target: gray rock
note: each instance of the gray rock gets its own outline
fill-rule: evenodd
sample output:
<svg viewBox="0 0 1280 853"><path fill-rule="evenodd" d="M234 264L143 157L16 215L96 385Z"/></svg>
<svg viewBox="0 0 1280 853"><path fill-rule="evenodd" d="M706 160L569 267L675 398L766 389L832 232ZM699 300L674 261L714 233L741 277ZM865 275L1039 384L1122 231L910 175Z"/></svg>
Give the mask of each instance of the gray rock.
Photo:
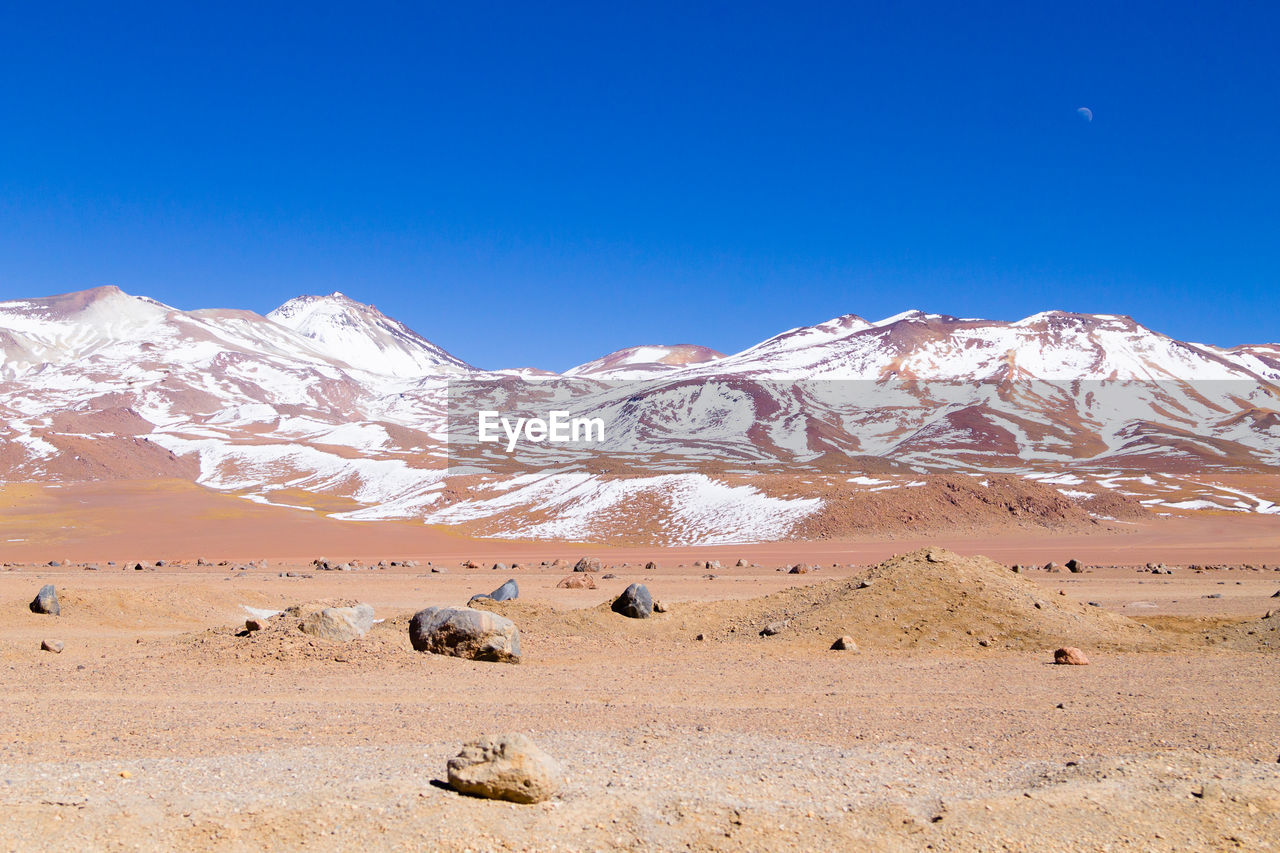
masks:
<svg viewBox="0 0 1280 853"><path fill-rule="evenodd" d="M769 623L762 628L759 632L761 636L774 636L780 633L788 626L788 620L781 620Z"/></svg>
<svg viewBox="0 0 1280 853"><path fill-rule="evenodd" d="M1070 559L1065 564L1070 573L1082 573L1084 570L1084 565L1075 559Z"/></svg>
<svg viewBox="0 0 1280 853"><path fill-rule="evenodd" d="M370 605L362 603L349 607L329 607L306 616L299 627L305 633L326 640L345 642L364 636L372 627L374 619L374 609Z"/></svg>
<svg viewBox="0 0 1280 853"><path fill-rule="evenodd" d="M613 603L611 609L615 612L630 618L647 618L653 613L653 598L645 585L632 583L624 591Z"/></svg>
<svg viewBox="0 0 1280 853"><path fill-rule="evenodd" d="M54 585L48 584L42 587L33 601L28 605L33 613L49 615L60 615L60 606Z"/></svg>
<svg viewBox="0 0 1280 853"><path fill-rule="evenodd" d="M723 568L722 563L718 560L708 560L705 564L705 568L709 570L719 570Z"/></svg>
<svg viewBox="0 0 1280 853"><path fill-rule="evenodd" d="M592 557L582 557L575 565L573 571L578 572L600 572L603 567L602 560Z"/></svg>
<svg viewBox="0 0 1280 853"><path fill-rule="evenodd" d="M475 796L527 804L541 802L555 796L563 783L563 775L558 763L523 734L513 733L500 736L488 736L466 744L460 753L446 763L448 784L459 792Z"/></svg>
<svg viewBox="0 0 1280 853"><path fill-rule="evenodd" d="M508 570L508 568L506 564L500 562L494 564L491 568L491 570L496 571L500 571L504 572Z"/></svg>
<svg viewBox="0 0 1280 853"><path fill-rule="evenodd" d="M471 601L481 600L504 601L517 599L519 595L518 585L515 579L509 579L489 594L484 594L473 596Z"/></svg>
<svg viewBox="0 0 1280 853"><path fill-rule="evenodd" d="M64 648L64 643L60 640L51 640L47 639L42 641L41 648L42 650L60 654Z"/></svg>
<svg viewBox="0 0 1280 853"><path fill-rule="evenodd" d="M409 629L411 644L415 650L485 661L516 663L520 662L521 650L518 630L511 620L491 612L464 607L430 607L416 613L411 621Z"/></svg>

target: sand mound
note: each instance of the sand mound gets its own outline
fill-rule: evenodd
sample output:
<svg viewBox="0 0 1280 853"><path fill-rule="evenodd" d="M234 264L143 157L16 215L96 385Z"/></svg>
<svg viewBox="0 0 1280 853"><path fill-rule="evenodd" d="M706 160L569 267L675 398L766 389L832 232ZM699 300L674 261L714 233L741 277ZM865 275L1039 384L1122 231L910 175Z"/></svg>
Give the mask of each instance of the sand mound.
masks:
<svg viewBox="0 0 1280 853"><path fill-rule="evenodd" d="M307 660L367 663L371 665L384 665L393 661L408 661L415 657L408 639L408 616L377 622L365 636L346 642L337 642L314 637L301 631L302 622L309 615L327 607L346 607L360 603L350 599L326 599L291 606L266 620L266 627L259 631L245 632L242 623L234 627L222 627L178 636L174 642L185 657L212 664L224 664L230 661L303 661Z"/></svg>
<svg viewBox="0 0 1280 853"><path fill-rule="evenodd" d="M677 604L667 613L640 620L626 619L609 612L609 600L591 608L570 611L518 601L482 604L516 621L529 655L545 644L566 648L586 638L596 646L625 648L634 643L686 642L701 634L709 642L740 641L790 647L827 648L836 637L850 634L864 649L971 648L1047 649L1068 645L1098 649L1157 649L1178 645L1177 641L1129 619L1050 592L1006 567L983 557L967 558L938 547L892 558L858 577L791 589L751 600ZM767 624L779 629L772 637L759 636Z"/></svg>
<svg viewBox="0 0 1280 853"><path fill-rule="evenodd" d="M983 557L967 558L941 548L928 548L893 558L872 568L864 577L793 589L748 602L711 605L708 610L720 610L725 620L716 636L757 634L766 624L782 623L780 632L765 642L828 644L836 637L848 634L864 647L893 648L933 647L946 648L974 647L982 641L995 648L1041 648L1070 645L1098 648L1151 648L1160 644L1154 631L1126 618L1047 591L1006 567Z"/></svg>

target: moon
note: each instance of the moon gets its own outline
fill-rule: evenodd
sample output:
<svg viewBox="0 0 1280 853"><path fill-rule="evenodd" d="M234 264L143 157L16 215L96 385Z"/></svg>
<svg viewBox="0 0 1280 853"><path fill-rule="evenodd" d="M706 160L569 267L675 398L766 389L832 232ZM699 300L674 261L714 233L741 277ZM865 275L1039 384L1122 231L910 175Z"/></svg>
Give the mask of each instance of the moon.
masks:
<svg viewBox="0 0 1280 853"><path fill-rule="evenodd" d="M1081 107L1076 110L1077 114L1087 122L1092 122L1093 118L1093 113L1091 109L1087 107Z"/></svg>

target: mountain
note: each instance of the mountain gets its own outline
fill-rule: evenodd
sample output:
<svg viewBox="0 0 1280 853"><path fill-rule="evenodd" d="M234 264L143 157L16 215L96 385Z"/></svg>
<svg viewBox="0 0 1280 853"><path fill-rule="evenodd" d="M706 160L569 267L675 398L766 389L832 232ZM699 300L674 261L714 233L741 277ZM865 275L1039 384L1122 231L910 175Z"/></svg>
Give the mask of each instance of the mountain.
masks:
<svg viewBox="0 0 1280 853"><path fill-rule="evenodd" d="M78 480L184 478L252 500L361 520L408 518L456 526L471 535L679 543L838 535L880 524L896 530L923 523L1062 524L1186 511L1279 513L1280 344L1257 344L1226 349L1177 341L1121 316L1047 312L1009 323L909 311L874 323L852 314L785 332L731 356L693 345L629 347L557 375L534 368L481 372L374 308L337 294L296 298L267 315L220 309L184 311L108 286L62 296L0 302L0 480L54 484ZM464 435L478 404L490 399L501 412L545 413L553 404L608 421L610 435L587 453L543 446L474 454Z"/></svg>
<svg viewBox="0 0 1280 853"><path fill-rule="evenodd" d="M325 296L304 296L291 300L268 314L267 318L295 332L310 341L311 345L334 360L371 373L404 378L440 373L453 374L472 371L470 366L423 338L403 324L384 315L373 306L357 302L338 292Z"/></svg>
<svg viewBox="0 0 1280 853"><path fill-rule="evenodd" d="M648 345L625 348L565 371L564 376L590 376L602 379L638 379L647 378L693 365L714 362L724 358L724 354L704 346L683 344L674 346L658 345Z"/></svg>

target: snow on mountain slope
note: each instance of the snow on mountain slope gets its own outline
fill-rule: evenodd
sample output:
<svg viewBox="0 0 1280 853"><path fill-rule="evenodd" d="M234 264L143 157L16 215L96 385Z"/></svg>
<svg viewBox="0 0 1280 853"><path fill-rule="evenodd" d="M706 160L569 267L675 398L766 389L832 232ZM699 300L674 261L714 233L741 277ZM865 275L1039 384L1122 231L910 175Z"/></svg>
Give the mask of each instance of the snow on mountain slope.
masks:
<svg viewBox="0 0 1280 853"><path fill-rule="evenodd" d="M872 324L851 315L812 327L793 330L712 365L715 374L744 373L764 378L983 380L1006 378L1061 380L1174 380L1253 379L1259 376L1243 358L1230 353L1183 343L1151 331L1127 317L1046 311L1013 323L968 319L911 311Z"/></svg>
<svg viewBox="0 0 1280 853"><path fill-rule="evenodd" d="M692 365L711 363L724 358L724 354L703 346L683 344L679 345L648 345L625 348L565 371L564 376L590 376L601 379L642 379Z"/></svg>
<svg viewBox="0 0 1280 853"><path fill-rule="evenodd" d="M1069 475L1072 489L1114 490L1175 511L1198 505L1265 513L1280 503L1280 489L1209 482L1205 471L1256 471L1280 465L1280 410L1272 384L1280 377L1280 345L1226 349L1178 342L1120 316L1045 312L1011 324L910 311L873 323L853 315L791 330L727 358L702 346L633 346L572 369L564 378L536 369L479 372L379 311L339 295L295 298L267 316L227 308L184 311L109 287L60 296L0 302L0 479L54 483L84 479L183 477L260 502L297 506L309 496L336 516L358 520L409 518L461 525L479 535L596 538L646 531L662 543L780 538L824 502L822 480L803 473L815 465L848 486L851 468L873 461L899 471L871 488L913 487L926 472L1003 470L1046 481ZM611 423L603 465L508 464L476 467L465 476L449 468L448 392L461 379L480 379L515 401L523 384L539 405L557 399L558 384L574 387L568 399Z"/></svg>
<svg viewBox="0 0 1280 853"><path fill-rule="evenodd" d="M291 300L268 314L267 318L286 327L311 341L314 346L334 359L368 372L403 378L432 374L470 372L471 367L425 339L401 323L386 316L372 306L357 302L336 292L327 296L304 296Z"/></svg>

